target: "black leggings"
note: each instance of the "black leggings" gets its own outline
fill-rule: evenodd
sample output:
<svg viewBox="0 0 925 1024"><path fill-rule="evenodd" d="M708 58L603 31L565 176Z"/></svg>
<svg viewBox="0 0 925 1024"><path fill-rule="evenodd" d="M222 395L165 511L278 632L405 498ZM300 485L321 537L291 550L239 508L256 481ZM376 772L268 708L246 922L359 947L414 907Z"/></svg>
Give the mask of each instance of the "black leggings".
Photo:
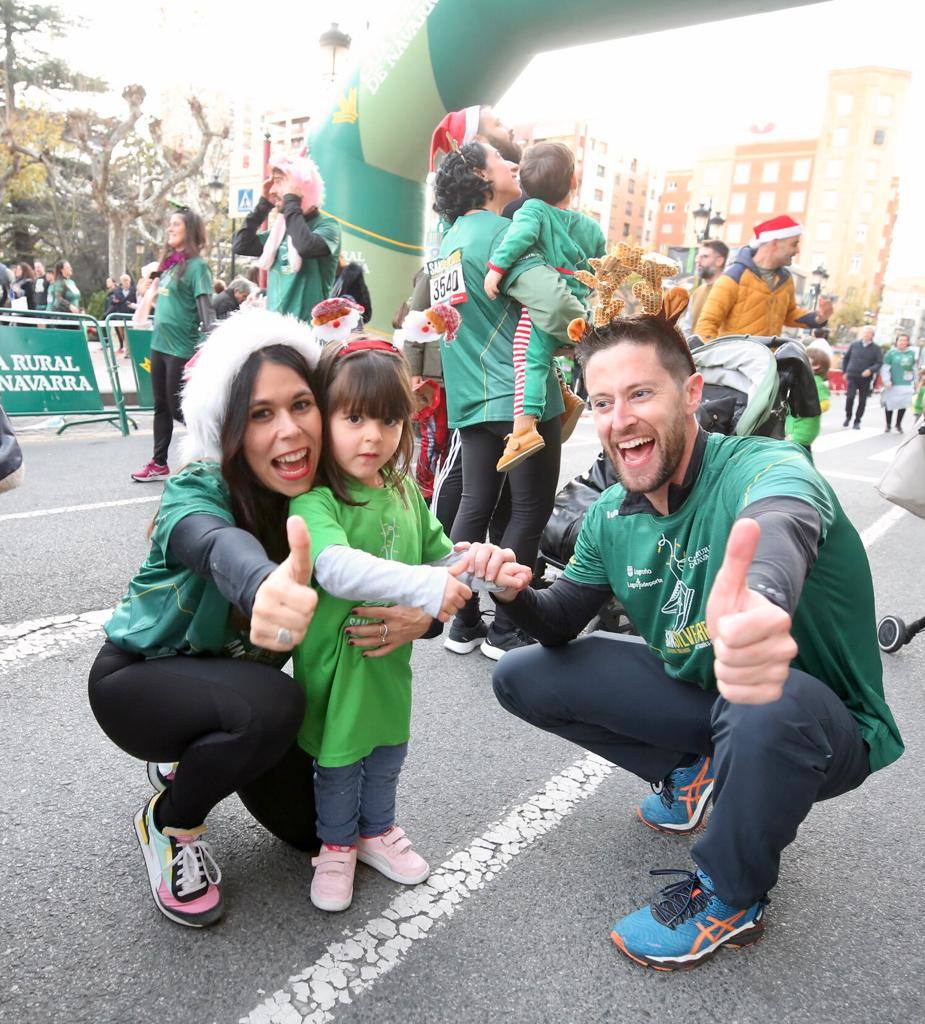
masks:
<svg viewBox="0 0 925 1024"><path fill-rule="evenodd" d="M152 350L151 355L151 381L154 400L154 411L153 426L154 442L153 461L159 465L167 465L168 451L172 436L174 420L184 423L180 402L183 372L187 359Z"/></svg>
<svg viewBox="0 0 925 1024"><path fill-rule="evenodd" d="M902 422L906 411L905 407L896 410L896 423L897 429L901 429ZM891 428L892 424L893 410L889 409L884 409L887 428Z"/></svg>
<svg viewBox="0 0 925 1024"><path fill-rule="evenodd" d="M214 805L236 791L249 811L273 834L301 849L317 849L312 760L294 741L304 713L304 692L292 678L274 667L240 659L183 655L149 660L126 652L107 640L92 666L89 679L89 700L96 719L109 738L131 755L145 761L178 762L175 778L158 804L159 825L190 828L202 823Z"/></svg>
<svg viewBox="0 0 925 1024"><path fill-rule="evenodd" d="M552 512L560 467L561 443L561 424L557 415L537 425L546 447L505 474L497 472L496 465L504 450L505 437L513 428L509 421L490 422L460 429L463 465L463 494L450 536L453 541L484 541L506 477L511 493L510 517L499 544L513 549L519 562L532 567L536 561L541 534ZM501 632L508 632L515 626L502 605L498 605L495 614L496 627ZM474 596L459 616L469 625L478 617L478 594Z"/></svg>

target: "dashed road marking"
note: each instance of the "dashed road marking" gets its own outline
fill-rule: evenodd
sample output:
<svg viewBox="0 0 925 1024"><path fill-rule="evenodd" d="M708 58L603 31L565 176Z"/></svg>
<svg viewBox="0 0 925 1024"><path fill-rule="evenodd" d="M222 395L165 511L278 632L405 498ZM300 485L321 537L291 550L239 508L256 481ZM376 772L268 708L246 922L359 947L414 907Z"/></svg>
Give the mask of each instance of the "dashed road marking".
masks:
<svg viewBox="0 0 925 1024"><path fill-rule="evenodd" d="M78 505L66 506L4 514L0 515L0 522L88 511L137 504L152 503L160 500L161 494L161 488L156 495L148 495L136 498Z"/></svg>
<svg viewBox="0 0 925 1024"><path fill-rule="evenodd" d="M858 442L866 440L879 435L881 431L869 428L863 428L855 430L849 428L845 431L827 433L816 439L812 444L813 454L829 451L849 446Z"/></svg>
<svg viewBox="0 0 925 1024"><path fill-rule="evenodd" d="M548 780L544 788L434 870L426 882L400 892L377 917L328 946L319 959L289 979L287 984L239 1020L239 1024L328 1024L339 1007L348 1004L402 962L416 943L426 938L435 924L444 924L469 897L481 891L539 838L553 831L578 804L592 795L614 768L596 755L588 755Z"/></svg>
<svg viewBox="0 0 925 1024"><path fill-rule="evenodd" d="M868 549L906 514L903 508L895 506L882 515L863 531L859 535L865 549Z"/></svg>

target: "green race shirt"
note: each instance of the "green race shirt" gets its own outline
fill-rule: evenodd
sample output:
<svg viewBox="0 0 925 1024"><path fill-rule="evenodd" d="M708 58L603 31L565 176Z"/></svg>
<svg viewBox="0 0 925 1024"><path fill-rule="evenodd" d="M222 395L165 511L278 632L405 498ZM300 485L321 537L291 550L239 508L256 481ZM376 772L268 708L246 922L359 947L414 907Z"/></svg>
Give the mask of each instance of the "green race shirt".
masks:
<svg viewBox="0 0 925 1024"><path fill-rule="evenodd" d="M229 620L231 606L213 583L177 562L168 551L169 536L177 523L186 516L196 514L214 515L233 525L230 494L216 462L197 460L167 480L155 521L148 555L104 628L108 637L122 649L151 659L179 654L204 654L243 657L281 666L289 659L289 655L266 651L251 645L246 627L235 631Z"/></svg>
<svg viewBox="0 0 925 1024"><path fill-rule="evenodd" d="M586 514L566 576L579 583L609 585L652 650L663 662L668 675L716 690L711 639L706 628L706 604L734 520L746 506L769 496L784 495L807 501L818 511L822 522L819 554L807 577L793 619L792 634L800 649L793 666L825 682L842 700L856 720L869 749L872 772L896 760L904 750L900 735L884 698L880 657L876 638L874 596L868 561L858 534L845 515L828 483L816 472L798 445L772 439L709 434L699 476L681 508L666 516L639 513L619 515L626 491L620 484L608 489Z"/></svg>
<svg viewBox="0 0 925 1024"><path fill-rule="evenodd" d="M303 259L298 274L291 268L289 260L289 240L287 235L278 248L274 262L268 274L267 309L292 315L305 322L310 322L312 307L329 296L336 276L341 246L341 234L339 224L332 218L320 213L305 222L311 230L325 239L330 250L328 257ZM269 231L257 234L261 244L265 244Z"/></svg>
<svg viewBox="0 0 925 1024"><path fill-rule="evenodd" d="M187 359L192 356L200 339L199 325L200 319L196 301L197 296L203 295L212 296L212 279L208 266L201 257L195 257L170 268L160 276L158 283L158 295L154 316L154 326L151 343L151 350ZM182 275L177 274L184 267Z"/></svg>
<svg viewBox="0 0 925 1024"><path fill-rule="evenodd" d="M379 659L362 658L362 649L349 646L343 628L369 621L349 614L360 602L337 599L318 587L318 605L307 635L294 652L294 676L304 687L308 706L298 738L301 746L324 766L335 767L356 763L380 746L407 743L410 733L411 694L410 643ZM319 487L290 501L290 514L302 516L309 528L314 558L332 544L346 546L386 559L417 565L438 561L451 551L453 547L412 481L404 481L404 497L395 487L371 488L355 482L350 489L352 499L366 503L352 507L339 501L328 487Z"/></svg>
<svg viewBox="0 0 925 1024"><path fill-rule="evenodd" d="M72 279L59 278L52 283L48 291L47 309L58 312L70 312L71 305L80 307L81 292Z"/></svg>
<svg viewBox="0 0 925 1024"><path fill-rule="evenodd" d="M883 362L884 374L888 367L890 375L890 381L892 385L901 385L910 386L914 384L916 358L916 352L909 347L903 352L894 347L885 354Z"/></svg>
<svg viewBox="0 0 925 1024"><path fill-rule="evenodd" d="M440 346L446 392L449 426L457 428L493 421L511 421L513 417L514 375L513 362L513 337L522 307L502 293L496 301L489 300L483 287L488 261L512 222L489 211L479 210L458 218L443 237L439 257L444 260L459 251L467 298L456 307L461 316L461 324L454 342L441 339ZM544 420L559 416L564 408L557 378L551 365L547 381ZM530 253L514 265L505 276L502 287L507 287L526 270L544 264L537 253Z"/></svg>

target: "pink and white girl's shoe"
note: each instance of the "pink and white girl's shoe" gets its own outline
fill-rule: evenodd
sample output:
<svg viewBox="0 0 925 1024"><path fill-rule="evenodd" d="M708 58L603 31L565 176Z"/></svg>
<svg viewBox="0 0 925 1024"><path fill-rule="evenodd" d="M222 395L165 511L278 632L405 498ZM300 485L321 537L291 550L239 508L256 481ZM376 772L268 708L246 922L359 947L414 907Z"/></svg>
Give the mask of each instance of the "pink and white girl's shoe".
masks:
<svg viewBox="0 0 925 1024"><path fill-rule="evenodd" d="M357 847L323 845L318 856L312 859L312 864L315 869L310 891L311 902L319 909L331 912L338 912L346 909L351 905L353 893L353 883L357 858Z"/></svg>
<svg viewBox="0 0 925 1024"><path fill-rule="evenodd" d="M391 880L408 885L417 884L424 881L430 874L430 868L427 862L413 850L411 842L401 827L392 826L387 832L381 835L369 838L360 837L358 841L357 859L378 871Z"/></svg>

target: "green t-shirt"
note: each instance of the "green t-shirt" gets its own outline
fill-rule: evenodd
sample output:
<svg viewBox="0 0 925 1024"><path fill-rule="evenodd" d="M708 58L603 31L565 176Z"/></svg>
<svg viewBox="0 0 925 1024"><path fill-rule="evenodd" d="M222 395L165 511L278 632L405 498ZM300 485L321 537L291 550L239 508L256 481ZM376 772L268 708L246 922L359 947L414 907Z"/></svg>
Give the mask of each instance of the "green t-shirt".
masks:
<svg viewBox="0 0 925 1024"><path fill-rule="evenodd" d="M698 479L681 508L666 516L639 513L618 515L626 493L620 484L607 489L586 515L565 575L578 583L610 586L652 651L663 661L667 674L711 690L716 689L712 644L705 622L707 601L733 522L745 507L765 497L784 495L807 501L818 511L822 524L818 556L807 577L793 619L792 634L799 647L793 666L823 681L839 696L854 717L869 748L871 771L897 760L904 748L883 694L881 664L876 634L873 590L868 560L859 536L841 508L831 487L813 468L802 449L790 443L772 439L709 434Z"/></svg>
<svg viewBox="0 0 925 1024"><path fill-rule="evenodd" d="M536 252L545 263L556 269L572 271L583 269L588 271L588 258L604 256L606 249L606 241L599 224L586 214L559 208L537 199L528 199L515 213L511 225L492 255L492 263L506 271L519 259L531 252ZM565 279L572 294L582 301L588 296L588 288L568 273Z"/></svg>
<svg viewBox="0 0 925 1024"><path fill-rule="evenodd" d="M51 285L48 292L47 309L57 312L71 312L70 306L80 307L81 292L72 279L64 278L58 278Z"/></svg>
<svg viewBox="0 0 925 1024"><path fill-rule="evenodd" d="M278 312L292 315L305 322L310 322L312 308L319 302L329 297L336 275L341 247L341 233L339 225L333 218L320 213L305 222L311 230L325 239L331 252L327 257L303 259L298 274L293 270L289 261L289 240L287 235L278 248L274 262L268 274L267 309ZM265 243L269 232L258 233L261 244Z"/></svg>
<svg viewBox="0 0 925 1024"><path fill-rule="evenodd" d="M915 375L916 353L910 347L903 351L893 347L884 355L883 364L883 376L889 369L891 385L896 385L913 387Z"/></svg>
<svg viewBox="0 0 925 1024"><path fill-rule="evenodd" d="M200 339L199 325L200 319L196 301L197 296L204 295L210 296L212 292L212 279L208 266L201 257L195 257L170 268L160 276L158 283L158 295L154 316L154 326L151 343L151 350L187 359L192 356ZM178 276L181 267L184 271Z"/></svg>
<svg viewBox="0 0 925 1024"><path fill-rule="evenodd" d="M266 651L250 644L247 628L235 631L229 620L231 605L212 582L177 562L167 549L173 527L187 515L202 514L216 516L233 525L230 495L217 462L196 460L167 480L155 521L148 554L104 628L109 638L126 651L141 654L150 659L180 654L204 654L243 657L282 667L290 655Z"/></svg>
<svg viewBox="0 0 925 1024"><path fill-rule="evenodd" d="M301 746L324 766L335 767L356 763L380 746L407 743L410 733L411 694L410 643L381 658L362 658L362 649L349 646L343 628L369 621L351 616L351 610L362 602L337 599L318 587L318 605L307 635L294 652L294 676L305 688L307 708L298 739ZM370 488L355 482L350 488L351 498L367 504L354 506L341 503L328 487L319 487L290 501L290 514L302 516L309 528L314 558L331 545L347 546L381 558L417 565L436 562L453 549L441 526L428 509L416 486L408 480L404 481L405 499L396 488Z"/></svg>
<svg viewBox="0 0 925 1024"><path fill-rule="evenodd" d="M796 417L788 414L786 418L785 429L788 438L797 443L808 446L816 439L821 429L821 415L813 417ZM826 380L818 375L814 375L819 401L823 412L827 409L830 399L830 391Z"/></svg>
<svg viewBox="0 0 925 1024"><path fill-rule="evenodd" d="M513 337L522 307L502 293L497 300L491 301L484 291L483 282L493 251L512 222L489 211L479 210L458 218L444 235L439 257L446 260L459 250L467 299L456 307L461 316L461 325L454 341L440 340L440 348L446 392L449 426L457 428L493 421L512 421L513 415L514 378L513 359ZM564 407L554 368L550 367L547 382L544 421L560 415ZM515 264L505 276L502 289L509 286L526 270L544 264L538 254L532 252Z"/></svg>
<svg viewBox="0 0 925 1024"><path fill-rule="evenodd" d="M919 388L913 400L912 407L913 414L918 415L923 413L923 404L925 404L925 384Z"/></svg>

